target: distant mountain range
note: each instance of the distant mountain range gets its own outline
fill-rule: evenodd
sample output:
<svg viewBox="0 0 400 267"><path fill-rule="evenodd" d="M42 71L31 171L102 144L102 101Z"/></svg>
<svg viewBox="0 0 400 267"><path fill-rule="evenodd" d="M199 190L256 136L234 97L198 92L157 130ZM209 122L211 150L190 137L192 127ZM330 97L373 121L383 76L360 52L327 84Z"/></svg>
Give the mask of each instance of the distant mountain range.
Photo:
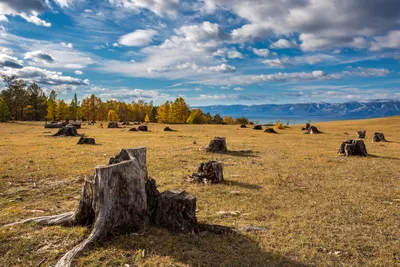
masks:
<svg viewBox="0 0 400 267"><path fill-rule="evenodd" d="M325 117L341 119L356 119L381 117L397 115L400 115L400 101L390 100L374 100L376 101L364 102L328 103L310 103L288 104L273 104L251 105L215 105L198 107L205 113L225 115L236 117L244 116L249 118L274 117L280 118L291 117Z"/></svg>

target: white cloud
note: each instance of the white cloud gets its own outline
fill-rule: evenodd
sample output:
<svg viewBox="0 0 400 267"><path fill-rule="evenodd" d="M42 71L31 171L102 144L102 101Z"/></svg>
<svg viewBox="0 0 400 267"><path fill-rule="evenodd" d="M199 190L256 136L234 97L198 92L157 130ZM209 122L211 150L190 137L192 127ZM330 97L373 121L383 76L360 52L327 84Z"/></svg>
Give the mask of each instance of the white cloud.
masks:
<svg viewBox="0 0 400 267"><path fill-rule="evenodd" d="M120 7L133 10L144 9L150 10L159 16L163 17L165 14L171 18L176 18L179 8L179 0L134 0L136 1L128 0L109 0L110 3Z"/></svg>
<svg viewBox="0 0 400 267"><path fill-rule="evenodd" d="M227 54L229 59L242 59L244 58L243 54L238 51L234 50L231 50L230 52L229 50Z"/></svg>
<svg viewBox="0 0 400 267"><path fill-rule="evenodd" d="M56 61L54 57L51 55L42 51L43 50L36 50L38 51L34 51L25 53L24 59L29 59L33 60L37 62L50 63L52 63Z"/></svg>
<svg viewBox="0 0 400 267"><path fill-rule="evenodd" d="M385 48L395 49L399 49L400 47L400 30L395 30L397 31L392 31L387 34L389 35L376 37L374 42L372 43L371 50L373 51L377 51L381 50Z"/></svg>
<svg viewBox="0 0 400 267"><path fill-rule="evenodd" d="M280 49L296 48L299 45L294 41L292 40L290 41L286 39L279 39L279 40L275 42L270 45L271 48Z"/></svg>
<svg viewBox="0 0 400 267"><path fill-rule="evenodd" d="M0 22L8 22L8 18L4 15L0 15Z"/></svg>
<svg viewBox="0 0 400 267"><path fill-rule="evenodd" d="M224 63L225 64L222 64L218 66L216 66L208 67L208 70L219 72L229 73L231 72L235 72L236 70L236 68L234 66L228 65Z"/></svg>
<svg viewBox="0 0 400 267"><path fill-rule="evenodd" d="M148 101L153 100L169 100L171 97L167 94L163 94L155 90L130 89L124 89L126 88L113 90L109 89L101 88L98 92L101 92L99 96L100 98L105 99L117 99L126 101L131 100L129 101L141 99Z"/></svg>
<svg viewBox="0 0 400 267"><path fill-rule="evenodd" d="M0 67L18 68L23 68L23 62L17 58L16 57L12 57L8 55L4 54L0 54Z"/></svg>
<svg viewBox="0 0 400 267"><path fill-rule="evenodd" d="M68 8L70 5L74 0L54 0L60 7L64 8Z"/></svg>
<svg viewBox="0 0 400 267"><path fill-rule="evenodd" d="M72 49L73 47L72 43L68 43L62 42L60 44L64 47L66 47Z"/></svg>
<svg viewBox="0 0 400 267"><path fill-rule="evenodd" d="M84 73L80 70L75 70L75 72L74 73L78 75L82 75Z"/></svg>
<svg viewBox="0 0 400 267"><path fill-rule="evenodd" d="M25 20L38 26L51 27L51 23L49 22L47 22L34 15L27 15L22 13L20 16L25 19Z"/></svg>
<svg viewBox="0 0 400 267"><path fill-rule="evenodd" d="M288 63L289 59L285 57L284 58L268 59L267 59L261 62L271 67L276 68L284 68L290 65L292 65Z"/></svg>
<svg viewBox="0 0 400 267"><path fill-rule="evenodd" d="M253 53L261 57L268 57L270 55L270 51L267 49L266 48L264 49L251 48Z"/></svg>
<svg viewBox="0 0 400 267"><path fill-rule="evenodd" d="M153 41L153 37L157 34L157 31L150 29L146 30L137 30L131 33L124 35L119 38L118 43L125 46L143 46L148 44L152 42Z"/></svg>

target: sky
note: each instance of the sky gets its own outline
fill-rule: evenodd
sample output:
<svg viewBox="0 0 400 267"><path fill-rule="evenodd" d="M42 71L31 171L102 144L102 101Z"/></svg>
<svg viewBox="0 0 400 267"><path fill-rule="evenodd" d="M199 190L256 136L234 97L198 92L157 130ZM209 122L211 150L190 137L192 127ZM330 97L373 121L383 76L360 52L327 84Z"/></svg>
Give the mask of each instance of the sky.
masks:
<svg viewBox="0 0 400 267"><path fill-rule="evenodd" d="M0 0L0 75L16 75L29 82L37 82L47 93L56 89L59 97L69 101L75 93L81 98L94 94L105 100L113 99L129 102L141 99L159 104L182 96L190 105L239 104L251 104L366 101L378 99L400 99L400 3L396 0L192 0Z"/></svg>

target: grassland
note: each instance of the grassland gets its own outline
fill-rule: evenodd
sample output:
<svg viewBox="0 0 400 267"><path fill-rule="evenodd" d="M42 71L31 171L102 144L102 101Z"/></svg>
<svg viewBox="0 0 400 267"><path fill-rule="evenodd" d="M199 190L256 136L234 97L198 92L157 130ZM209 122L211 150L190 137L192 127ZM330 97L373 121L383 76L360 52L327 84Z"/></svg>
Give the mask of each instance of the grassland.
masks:
<svg viewBox="0 0 400 267"><path fill-rule="evenodd" d="M315 125L325 134L305 136L297 125L281 131L277 135L226 125L171 125L178 132L162 132L164 125L149 124L150 132L129 132L128 128L108 129L85 125L79 132L96 138L97 146L77 146L77 138L50 137L56 130L45 129L39 123L14 123L0 124L0 225L30 217L54 214L74 210L79 199L82 181L85 175L92 175L96 165L102 165L122 148L144 146L148 147L148 167L150 176L156 179L160 190L182 188L197 197L198 222L218 224L239 228L246 226L264 227L264 231L217 235L179 235L154 227L143 235L128 235L115 238L88 251L76 261L77 265L94 266L213 266L400 266L400 116L381 119L319 123ZM28 224L0 229L0 266L52 266L57 259L88 235L87 228L44 227ZM191 184L184 181L185 176L195 171L199 163L214 158L225 162L225 183L218 185ZM367 129L367 149L371 156L364 158L357 157L347 158L337 155L337 149L342 141L355 137L358 129ZM202 150L214 136L225 136L230 151L252 150L253 153L208 154ZM371 143L373 131L383 131L390 143ZM237 215L220 215L219 211L237 211Z"/></svg>

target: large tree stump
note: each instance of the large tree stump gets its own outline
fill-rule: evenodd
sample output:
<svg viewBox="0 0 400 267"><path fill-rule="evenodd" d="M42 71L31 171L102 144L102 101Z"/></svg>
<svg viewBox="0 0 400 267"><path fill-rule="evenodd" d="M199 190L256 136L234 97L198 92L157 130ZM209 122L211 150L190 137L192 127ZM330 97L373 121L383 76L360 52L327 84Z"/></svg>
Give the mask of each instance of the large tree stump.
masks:
<svg viewBox="0 0 400 267"><path fill-rule="evenodd" d="M193 232L197 224L196 213L196 198L190 195L186 192L182 190L167 190L159 195L156 209L155 214L155 224L166 228L173 231L186 233L189 232Z"/></svg>
<svg viewBox="0 0 400 267"><path fill-rule="evenodd" d="M375 132L373 138L373 142L387 142L383 133Z"/></svg>
<svg viewBox="0 0 400 267"><path fill-rule="evenodd" d="M108 128L120 128L117 122L109 122L108 124Z"/></svg>
<svg viewBox="0 0 400 267"><path fill-rule="evenodd" d="M81 136L81 137L78 142L77 144L86 144L95 145L95 140L96 139L92 138Z"/></svg>
<svg viewBox="0 0 400 267"><path fill-rule="evenodd" d="M65 126L58 130L58 132L52 136L79 136L76 129L73 125L69 124Z"/></svg>
<svg viewBox="0 0 400 267"><path fill-rule="evenodd" d="M344 154L346 156L368 156L368 155L365 144L363 140L347 140L340 145L339 152L340 154Z"/></svg>
<svg viewBox="0 0 400 267"><path fill-rule="evenodd" d="M364 139L366 136L366 130L359 130L358 132L357 130L358 136L360 139Z"/></svg>
<svg viewBox="0 0 400 267"><path fill-rule="evenodd" d="M212 140L211 140L207 148L206 149L207 152L218 153L225 153L228 151L225 137L216 137Z"/></svg>
<svg viewBox="0 0 400 267"><path fill-rule="evenodd" d="M253 130L262 130L262 125L255 125L253 128Z"/></svg>
<svg viewBox="0 0 400 267"><path fill-rule="evenodd" d="M193 173L192 178L198 182L202 182L206 183L210 182L215 184L216 183L222 183L224 179L223 174L223 165L221 161L211 160L210 161L203 163L202 162L198 168L198 169L197 173Z"/></svg>

